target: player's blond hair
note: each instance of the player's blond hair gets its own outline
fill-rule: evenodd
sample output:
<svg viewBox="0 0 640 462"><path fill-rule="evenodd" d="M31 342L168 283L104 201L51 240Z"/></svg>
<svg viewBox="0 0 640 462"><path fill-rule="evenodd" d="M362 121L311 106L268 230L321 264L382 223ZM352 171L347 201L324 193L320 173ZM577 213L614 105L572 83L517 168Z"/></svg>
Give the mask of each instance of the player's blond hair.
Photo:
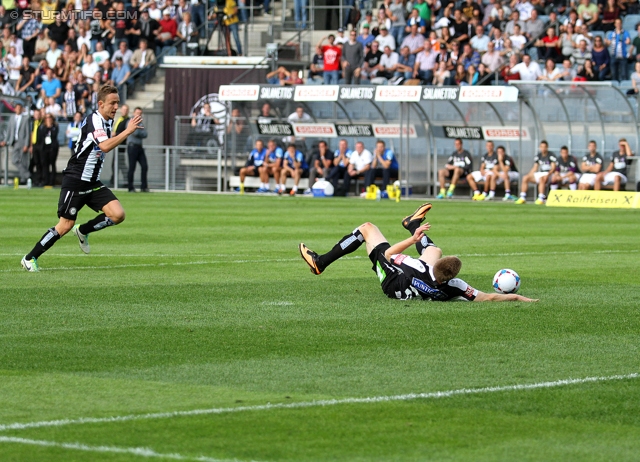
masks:
<svg viewBox="0 0 640 462"><path fill-rule="evenodd" d="M438 283L444 283L456 277L461 269L462 263L458 257L452 256L442 258L436 262L433 268L433 272L436 279Z"/></svg>

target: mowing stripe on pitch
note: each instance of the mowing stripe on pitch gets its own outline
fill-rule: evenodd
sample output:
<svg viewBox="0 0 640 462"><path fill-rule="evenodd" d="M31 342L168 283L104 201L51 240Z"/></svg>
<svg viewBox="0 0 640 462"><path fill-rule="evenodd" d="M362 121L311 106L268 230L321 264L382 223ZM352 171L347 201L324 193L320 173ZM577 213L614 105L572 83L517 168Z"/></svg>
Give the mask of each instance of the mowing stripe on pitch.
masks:
<svg viewBox="0 0 640 462"><path fill-rule="evenodd" d="M595 377L588 377L576 379L567 379L529 384L522 384L477 388L468 388L435 392L371 397L334 399L287 403L281 403L220 408L198 409L194 410L119 416L96 418L91 417L24 423L17 423L0 425L0 431L17 430L45 427L57 427L76 424L124 422L129 421L172 418L176 417L219 414L284 409L290 409L320 407L348 404L365 404L426 399L437 399L457 396L550 388L579 384L591 383L640 378L640 373L630 373L632 374Z"/></svg>
<svg viewBox="0 0 640 462"><path fill-rule="evenodd" d="M41 268L40 271L68 271L92 269L110 269L133 268L152 267L175 266L221 264L236 264L280 262L290 262L299 261L300 258L278 258L274 259L267 259L255 260L247 259L225 260L204 261L160 263L146 263L114 265L61 267ZM583 254L586 252L578 251L569 251L561 252L524 252L502 253L483 253L458 254L459 257L469 258L474 257L484 257L533 256L539 255L541 256L558 255ZM609 250L591 251L590 254L597 254L638 253L640 250L614 250ZM25 272L22 268L0 270L0 273L15 272ZM366 258L362 256L348 256L341 259L343 260ZM74 255L85 259L87 255ZM121 257L116 254L109 257ZM154 257L154 255L149 255L149 257ZM18 254L12 254L14 257Z"/></svg>
<svg viewBox="0 0 640 462"><path fill-rule="evenodd" d="M90 452L106 453L127 454L150 458L159 458L177 460L211 462L229 462L232 460L226 459L216 459L203 456L187 456L175 453L166 454L164 453L158 453L151 449L147 448L128 448L109 446L91 446L80 443L63 443L51 441L28 439L24 438L0 436L0 443L10 443L39 446L44 447L51 447Z"/></svg>

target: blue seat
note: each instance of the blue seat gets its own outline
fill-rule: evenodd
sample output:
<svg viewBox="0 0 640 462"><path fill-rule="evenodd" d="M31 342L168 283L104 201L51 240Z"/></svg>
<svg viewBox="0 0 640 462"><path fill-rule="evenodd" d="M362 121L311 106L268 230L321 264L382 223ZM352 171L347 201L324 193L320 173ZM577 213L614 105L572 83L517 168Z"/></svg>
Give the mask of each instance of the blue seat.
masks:
<svg viewBox="0 0 640 462"><path fill-rule="evenodd" d="M547 15L539 15L538 18L545 24L547 24L549 21L549 16Z"/></svg>
<svg viewBox="0 0 640 462"><path fill-rule="evenodd" d="M591 35L595 38L597 36L601 37L604 41L606 35L604 31L599 31L593 30L595 31L590 31Z"/></svg>
<svg viewBox="0 0 640 462"><path fill-rule="evenodd" d="M636 26L640 21L640 14L630 14L626 16L625 16L623 20L623 29L627 31L631 31L636 30Z"/></svg>

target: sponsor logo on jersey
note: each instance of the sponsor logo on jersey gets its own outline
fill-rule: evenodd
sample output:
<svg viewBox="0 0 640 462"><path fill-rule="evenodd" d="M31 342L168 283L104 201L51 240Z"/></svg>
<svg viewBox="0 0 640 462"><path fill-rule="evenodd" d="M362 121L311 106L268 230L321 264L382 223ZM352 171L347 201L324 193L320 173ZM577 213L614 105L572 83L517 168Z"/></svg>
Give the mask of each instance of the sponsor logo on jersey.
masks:
<svg viewBox="0 0 640 462"><path fill-rule="evenodd" d="M394 264L399 265L407 258L407 255L399 254L401 255L397 255L394 259Z"/></svg>
<svg viewBox="0 0 640 462"><path fill-rule="evenodd" d="M101 138L102 137L106 137L107 135L105 131L101 129L97 129L99 130L94 131L93 135L95 139Z"/></svg>
<svg viewBox="0 0 640 462"><path fill-rule="evenodd" d="M467 288L465 292L465 295L468 297L472 297L476 294L474 294L475 290L470 286L467 286Z"/></svg>
<svg viewBox="0 0 640 462"><path fill-rule="evenodd" d="M413 277L411 282L411 286L415 287L418 291L428 295L430 297L437 299L444 298L444 294L440 291L431 287L421 280Z"/></svg>

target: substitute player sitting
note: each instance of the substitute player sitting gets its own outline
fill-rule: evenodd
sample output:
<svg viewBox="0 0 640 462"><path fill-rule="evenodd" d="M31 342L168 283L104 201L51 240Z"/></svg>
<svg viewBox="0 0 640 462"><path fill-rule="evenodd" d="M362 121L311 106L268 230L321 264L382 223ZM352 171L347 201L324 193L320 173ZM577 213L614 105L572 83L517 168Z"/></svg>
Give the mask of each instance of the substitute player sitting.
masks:
<svg viewBox="0 0 640 462"><path fill-rule="evenodd" d="M479 301L522 301L527 302L538 301L515 294L488 294L475 289L457 277L462 265L461 261L455 256L442 257L442 252L425 233L430 230L430 223L421 224L432 205L427 203L422 205L411 215L402 220L403 227L409 231L412 237L391 246L376 226L371 223L364 223L351 233L346 235L327 254L319 255L308 248L302 243L298 245L302 257L309 266L313 274L319 275L330 265L340 258L356 251L364 242L371 262L381 284L382 290L389 298L404 300L415 298L437 301L458 300ZM402 253L414 243L420 257L417 259Z"/></svg>
<svg viewBox="0 0 640 462"><path fill-rule="evenodd" d="M390 182L392 176L397 178L398 174L398 162L392 150L388 148L383 140L377 140L370 169L365 173L365 184L370 185L375 183L375 178L381 175L383 179L382 188L383 192L385 195L387 186Z"/></svg>
<svg viewBox="0 0 640 462"><path fill-rule="evenodd" d="M235 191L244 194L245 190L244 182L247 176L260 176L261 182L260 186L256 192L261 193L269 192L268 178L265 171L260 171L260 167L262 167L266 159L266 153L267 153L262 140L257 140L255 143L255 147L251 152L247 161L244 167L240 169L239 173L240 181L240 185Z"/></svg>
<svg viewBox="0 0 640 462"><path fill-rule="evenodd" d="M470 187L474 192L472 200L476 201L491 200L495 197L495 185L492 190L490 186L494 185L494 180L498 175L498 160L497 155L494 150L494 143L491 141L486 141L486 147L487 151L481 158L481 163L478 171L474 171L467 175L466 177ZM482 194L478 188L477 182L484 182L484 190Z"/></svg>
<svg viewBox="0 0 640 462"><path fill-rule="evenodd" d="M289 144L285 153L284 154L280 180L280 187L277 193L282 194L286 192L286 188L285 184L287 176L291 176L294 180L294 185L290 193L291 197L297 193L300 180L302 176L308 173L308 165L306 161L305 156L301 151L297 150L295 144Z"/></svg>
<svg viewBox="0 0 640 462"><path fill-rule="evenodd" d="M120 223L125 219L125 212L121 204L111 190L104 186L100 180L105 154L124 142L129 135L142 128L142 118L139 114L132 117L124 131L112 138L112 123L120 102L117 88L105 84L98 92L98 110L84 120L80 127L80 134L73 146L73 152L64 171L58 205L58 224L47 231L31 251L23 257L21 263L24 269L31 272L39 271L37 259L72 229L78 239L81 250L88 254L90 250L88 239L89 234ZM86 205L97 212L103 212L93 219L79 226L75 224L78 212Z"/></svg>
<svg viewBox="0 0 640 462"><path fill-rule="evenodd" d="M623 138L619 142L619 150L613 153L611 160L606 170L598 174L595 181L594 190L600 190L602 186L613 186L613 191L620 191L623 184L626 185L627 179L627 158L633 155L627 140Z"/></svg>
<svg viewBox="0 0 640 462"><path fill-rule="evenodd" d="M446 192L446 198L452 198L457 183L460 178L465 178L472 170L472 158L468 151L464 150L463 143L461 138L455 138L454 145L456 150L448 159L444 168L438 171L440 190L437 198L442 200L445 196L445 185L448 178L451 184Z"/></svg>
<svg viewBox="0 0 640 462"><path fill-rule="evenodd" d="M495 191L496 186L504 183L505 194L503 201L517 200L516 196L511 195L511 183L519 181L519 174L514 159L506 153L505 147L501 145L497 147L496 151L498 156L498 167L497 165L498 175L494 179L495 183L491 188Z"/></svg>
<svg viewBox="0 0 640 462"><path fill-rule="evenodd" d="M597 175L597 174L601 172L603 165L603 158L597 151L597 146L596 142L592 140L589 143L588 147L589 153L582 158L581 167L582 175L579 180L578 189L581 190L588 190L594 187Z"/></svg>
<svg viewBox="0 0 640 462"><path fill-rule="evenodd" d="M523 177L520 198L514 203L519 204L525 204L528 187L530 183L534 183L538 185L538 197L534 203L541 205L545 204L546 200L546 186L549 175L555 171L557 162L555 155L548 150L548 143L544 139L539 146L540 150L538 154L534 159L533 165L529 173Z"/></svg>
<svg viewBox="0 0 640 462"><path fill-rule="evenodd" d="M284 151L277 143L275 139L270 139L267 144L267 150L265 162L261 168L264 172L264 174L260 173L262 178L263 174L266 179L267 185L269 184L269 176L273 177L276 185L276 194L280 188L279 180L280 182L280 174L282 166L282 160L284 156Z"/></svg>
<svg viewBox="0 0 640 462"><path fill-rule="evenodd" d="M569 150L566 146L562 146L560 150L560 157L557 161L557 168L553 173L551 177L551 184L550 186L551 190L556 190L560 186L568 184L571 191L577 189L577 181L579 180L580 176L577 159L569 154Z"/></svg>

